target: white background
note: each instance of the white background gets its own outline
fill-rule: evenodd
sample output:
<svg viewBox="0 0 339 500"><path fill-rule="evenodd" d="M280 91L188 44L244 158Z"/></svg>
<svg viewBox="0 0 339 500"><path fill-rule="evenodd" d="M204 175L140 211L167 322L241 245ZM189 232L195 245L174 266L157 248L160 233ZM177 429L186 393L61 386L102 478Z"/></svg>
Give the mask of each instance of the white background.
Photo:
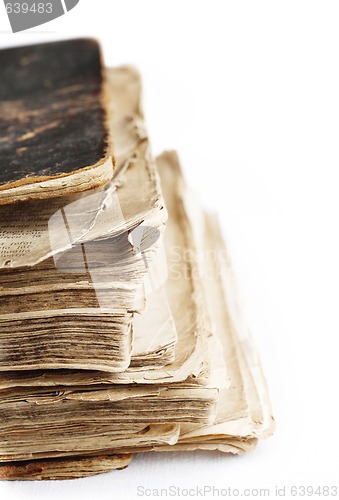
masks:
<svg viewBox="0 0 339 500"><path fill-rule="evenodd" d="M219 212L225 236L231 251L242 290L248 321L260 353L269 384L277 425L276 436L258 446L255 452L238 458L202 453L149 454L136 457L128 469L89 479L61 483L0 483L0 499L110 499L137 498L137 485L158 489L174 485L185 488L211 484L218 488L271 488L273 498L276 485L331 485L339 482L338 437L338 341L339 332L338 301L339 286L338 191L339 147L339 4L335 1L304 1L132 0L80 0L79 6L62 18L21 34L11 34L4 7L0 5L0 47L78 36L96 36L102 41L107 64L131 63L137 65L143 74L145 91L145 111L155 154L166 148L178 149L188 182L199 192L206 207Z"/></svg>

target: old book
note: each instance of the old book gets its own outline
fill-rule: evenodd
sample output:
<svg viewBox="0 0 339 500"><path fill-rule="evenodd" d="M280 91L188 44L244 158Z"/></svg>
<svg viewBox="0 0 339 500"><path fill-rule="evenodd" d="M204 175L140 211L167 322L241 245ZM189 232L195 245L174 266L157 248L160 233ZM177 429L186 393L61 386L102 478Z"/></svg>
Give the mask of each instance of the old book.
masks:
<svg viewBox="0 0 339 500"><path fill-rule="evenodd" d="M108 72L110 95L111 121L117 155L117 176L106 185L89 194L85 193L52 200L38 200L0 207L0 280L0 310L1 338L0 371L57 368L91 369L112 372L125 370L131 362L133 312L144 309L142 286L149 266L160 248L167 215L164 205L154 162L150 154L140 106L141 83L139 75L132 68L117 68ZM154 355L151 342L149 352L137 348L134 362L141 364L136 357L145 356L156 357L156 352L162 352L165 362L173 357L172 348L175 332L165 335L164 342L154 346Z"/></svg>
<svg viewBox="0 0 339 500"><path fill-rule="evenodd" d="M100 388L88 390L66 390L62 388L47 389L21 389L2 391L0 404L1 428L0 451L1 461L9 461L39 456L43 453L47 456L61 455L60 446L64 448L64 455L68 454L76 444L75 427L81 425L81 439L78 443L79 453L95 443L93 439L93 422L97 427L97 434L99 440L99 429L105 424L113 429L118 429L123 425L179 424L183 422L202 423L212 423L218 392L209 388L198 387L194 388L181 384L180 386L136 387L121 388L113 387L104 390ZM45 442L36 439L37 431L47 438ZM114 449L125 448L129 444L121 442Z"/></svg>
<svg viewBox="0 0 339 500"><path fill-rule="evenodd" d="M185 256L193 253L192 239L186 231L188 222L183 211L183 203L180 193L176 188L175 178L169 174L164 187L164 192L170 216L167 225L165 237L165 245L169 278L166 284L167 303L161 287L147 298L148 307L137 321L132 321L135 338L135 352L142 349L140 344L153 341L155 333L161 340L160 345L166 345L164 340L169 337L174 345L175 340L173 360L164 366L156 367L139 363L139 367L133 365L133 356L131 367L120 373L107 373L63 370L43 371L36 370L21 374L9 373L0 373L0 387L23 386L29 387L40 386L85 386L103 384L135 383L166 384L190 380L193 385L201 383L206 384L208 369L206 356L208 329L205 324L205 318L200 314L204 307L203 297L198 292L200 282L195 280L196 266L194 262L185 262ZM173 335L173 323L177 336L177 341ZM165 316L168 306L170 311L170 316ZM152 301L156 303L154 308Z"/></svg>
<svg viewBox="0 0 339 500"><path fill-rule="evenodd" d="M76 457L102 454L106 455L110 453L115 454L121 449L140 448L154 446L162 446L175 444L178 440L180 429L179 424L135 423L129 423L103 422L99 422L95 420L88 422L64 421L62 427L45 426L35 433L35 437L27 432L27 428L8 431L9 439L1 439L0 452L0 462L26 461L33 458L37 460L43 458L58 458L70 456Z"/></svg>
<svg viewBox="0 0 339 500"><path fill-rule="evenodd" d="M72 457L60 459L47 459L23 462L14 462L6 464L0 464L0 479L13 480L64 480L77 479L115 470L121 470L128 466L132 459L132 455L126 454L122 455L111 454L111 455L98 457L94 456L84 457Z"/></svg>
<svg viewBox="0 0 339 500"><path fill-rule="evenodd" d="M218 378L227 381L224 364L213 360L219 348L209 350L210 334L209 328L205 328L205 318L200 316L204 306L200 302L202 295L199 291L200 284L195 261L185 261L185 255L194 253L193 239L189 229L189 220L185 211L181 192L178 188L176 172L168 170L164 192L169 212L169 219L166 231L165 244L169 274L166 286L170 309L178 334L178 339L175 349L175 360L162 368L149 369L148 365L139 368L139 374L129 371L114 374L79 371L55 371L21 374L10 387L1 391L0 413L8 423L3 429L8 438L0 444L1 461L24 459L23 443L34 457L61 456L59 440L63 440L64 456L68 454L67 449L74 449L74 422L82 422L82 438L79 445L83 447L82 453L88 452L87 443L91 442L93 430L86 423L95 420L98 426L112 422L118 429L122 422L134 424L169 423L212 423L220 384ZM125 451L147 448L147 443L140 441L138 446L131 446L126 437L125 441L116 441L114 451L121 449ZM143 317L148 317L149 322L156 320L153 308L146 308ZM39 443L35 437L37 424L42 435L49 438ZM209 379L208 363L213 362L215 370L213 380ZM131 383L127 387L118 386L118 382ZM146 322L144 334L147 338L148 326ZM72 427L65 426L65 418ZM157 325L160 330L163 326L161 321ZM158 299L164 290L158 290ZM135 380L139 380L139 385L135 386ZM175 247L177 255L172 255ZM143 337L141 329L138 337Z"/></svg>
<svg viewBox="0 0 339 500"><path fill-rule="evenodd" d="M178 234L185 234L190 242L190 257L185 259L185 265L191 263L195 270L195 284L200 283L200 292L205 298L207 313L211 319L210 330L204 330L204 334L219 340L217 348L210 351L212 355L209 375L206 379L205 394L205 405L208 400L207 395L213 386L217 392L216 413L210 413L209 421L197 420L197 407L193 409L194 394L202 394L201 390L189 380L164 386L158 385L120 388L111 386L108 391L97 390L84 393L84 389L64 394L55 393L54 404L56 408L61 399L68 416L67 423L52 410L53 394L46 394L46 387L33 392L32 388L1 391L0 413L8 423L4 433L7 437L0 445L2 462L28 459L27 449L35 459L67 456L69 448L80 456L92 454L100 461L101 454L104 462L108 454L154 451L189 450L200 449L221 451L232 455L252 450L260 439L273 433L274 425L267 389L260 362L239 307L237 290L229 256L224 244L216 217L205 215L184 184L176 155L167 152L157 159L162 182L166 181L165 198L169 208L169 223L167 229L171 228L174 239L167 239L167 256L175 243L179 241ZM77 415L76 406L70 411L65 403L68 398L81 402L82 413L90 410L86 402L95 402L99 419L109 398L108 408L115 410L108 419L90 425L86 422L76 424L69 419ZM172 439L168 445L163 443L162 428L149 423L151 439L147 437L134 439L133 430L138 434L143 417L151 422L154 417L171 425L180 424L177 429L168 427L167 439ZM137 412L129 424L118 423L115 415L118 408L131 418L131 409L135 408ZM176 275L169 274L169 281L177 282L178 274L185 272L185 266L176 268ZM34 438L37 421L40 427L41 439ZM171 394L178 402L175 413L171 412L174 399L168 398ZM165 402L161 417L158 411L161 398ZM174 206L179 210L181 218L175 218ZM116 426L114 436L111 427L114 420ZM120 405L114 406L113 400L120 401ZM50 418L54 425L47 425ZM185 417L183 411L190 409ZM28 414L32 423L28 425ZM57 442L58 451L53 449ZM26 409L21 406L24 400ZM132 432L127 429L132 425Z"/></svg>
<svg viewBox="0 0 339 500"><path fill-rule="evenodd" d="M235 454L252 450L260 439L273 433L274 425L265 378L239 304L238 293L230 260L216 217L205 213L185 184L175 152L166 152L157 159L157 168L150 154L140 103L140 79L135 69L124 67L108 71L112 135L115 139L117 170L113 179L90 194L81 193L46 204L43 200L1 207L0 257L1 261L0 318L2 348L0 360L0 479L56 479L82 477L126 466L135 452L203 449ZM45 211L34 211L33 217L22 207L45 203Z"/></svg>
<svg viewBox="0 0 339 500"><path fill-rule="evenodd" d="M0 84L0 112L2 117L0 127L0 205L31 199L51 198L93 189L109 181L113 175L113 160L107 108L107 92L99 45L94 39L80 39L0 50L1 79Z"/></svg>

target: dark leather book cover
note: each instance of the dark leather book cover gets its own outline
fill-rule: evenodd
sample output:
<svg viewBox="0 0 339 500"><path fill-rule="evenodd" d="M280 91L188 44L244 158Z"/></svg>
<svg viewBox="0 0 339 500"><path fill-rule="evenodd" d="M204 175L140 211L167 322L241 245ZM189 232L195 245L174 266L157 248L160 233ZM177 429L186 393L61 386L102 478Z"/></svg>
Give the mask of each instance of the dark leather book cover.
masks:
<svg viewBox="0 0 339 500"><path fill-rule="evenodd" d="M113 172L106 106L106 86L99 45L94 39L77 39L71 40L0 50L0 205L30 199L39 199L65 195L97 187L108 181L112 177Z"/></svg>

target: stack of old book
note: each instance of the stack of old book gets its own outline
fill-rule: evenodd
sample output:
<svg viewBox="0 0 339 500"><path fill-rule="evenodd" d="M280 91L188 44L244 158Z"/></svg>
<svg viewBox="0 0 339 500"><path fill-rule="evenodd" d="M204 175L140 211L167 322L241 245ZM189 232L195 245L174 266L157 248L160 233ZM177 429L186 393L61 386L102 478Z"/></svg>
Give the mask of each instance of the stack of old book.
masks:
<svg viewBox="0 0 339 500"><path fill-rule="evenodd" d="M255 448L258 439L272 433L273 419L261 366L239 308L237 292L229 257L215 215L205 214L184 182L176 153L168 151L153 160L141 108L141 86L139 74L130 66L105 70L97 42L85 39L0 50L0 423L0 477L4 479L62 479L82 477L127 466L136 452L204 449L236 454Z"/></svg>

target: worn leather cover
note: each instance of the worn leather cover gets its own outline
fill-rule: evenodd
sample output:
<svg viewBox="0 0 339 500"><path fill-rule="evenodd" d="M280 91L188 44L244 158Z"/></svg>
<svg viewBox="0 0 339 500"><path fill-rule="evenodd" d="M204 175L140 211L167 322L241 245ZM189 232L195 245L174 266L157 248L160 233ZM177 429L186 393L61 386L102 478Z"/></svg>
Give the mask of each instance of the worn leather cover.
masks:
<svg viewBox="0 0 339 500"><path fill-rule="evenodd" d="M132 459L132 455L128 454L120 455L112 454L110 455L97 457L93 456L85 457L56 458L22 462L14 462L6 464L0 464L0 480L67 480L87 477L117 469L120 470L128 466Z"/></svg>
<svg viewBox="0 0 339 500"><path fill-rule="evenodd" d="M99 45L94 39L78 39L66 41L49 43L0 50L0 205L28 199L46 198L70 194L100 186L113 176L113 170L107 112L106 86Z"/></svg>

